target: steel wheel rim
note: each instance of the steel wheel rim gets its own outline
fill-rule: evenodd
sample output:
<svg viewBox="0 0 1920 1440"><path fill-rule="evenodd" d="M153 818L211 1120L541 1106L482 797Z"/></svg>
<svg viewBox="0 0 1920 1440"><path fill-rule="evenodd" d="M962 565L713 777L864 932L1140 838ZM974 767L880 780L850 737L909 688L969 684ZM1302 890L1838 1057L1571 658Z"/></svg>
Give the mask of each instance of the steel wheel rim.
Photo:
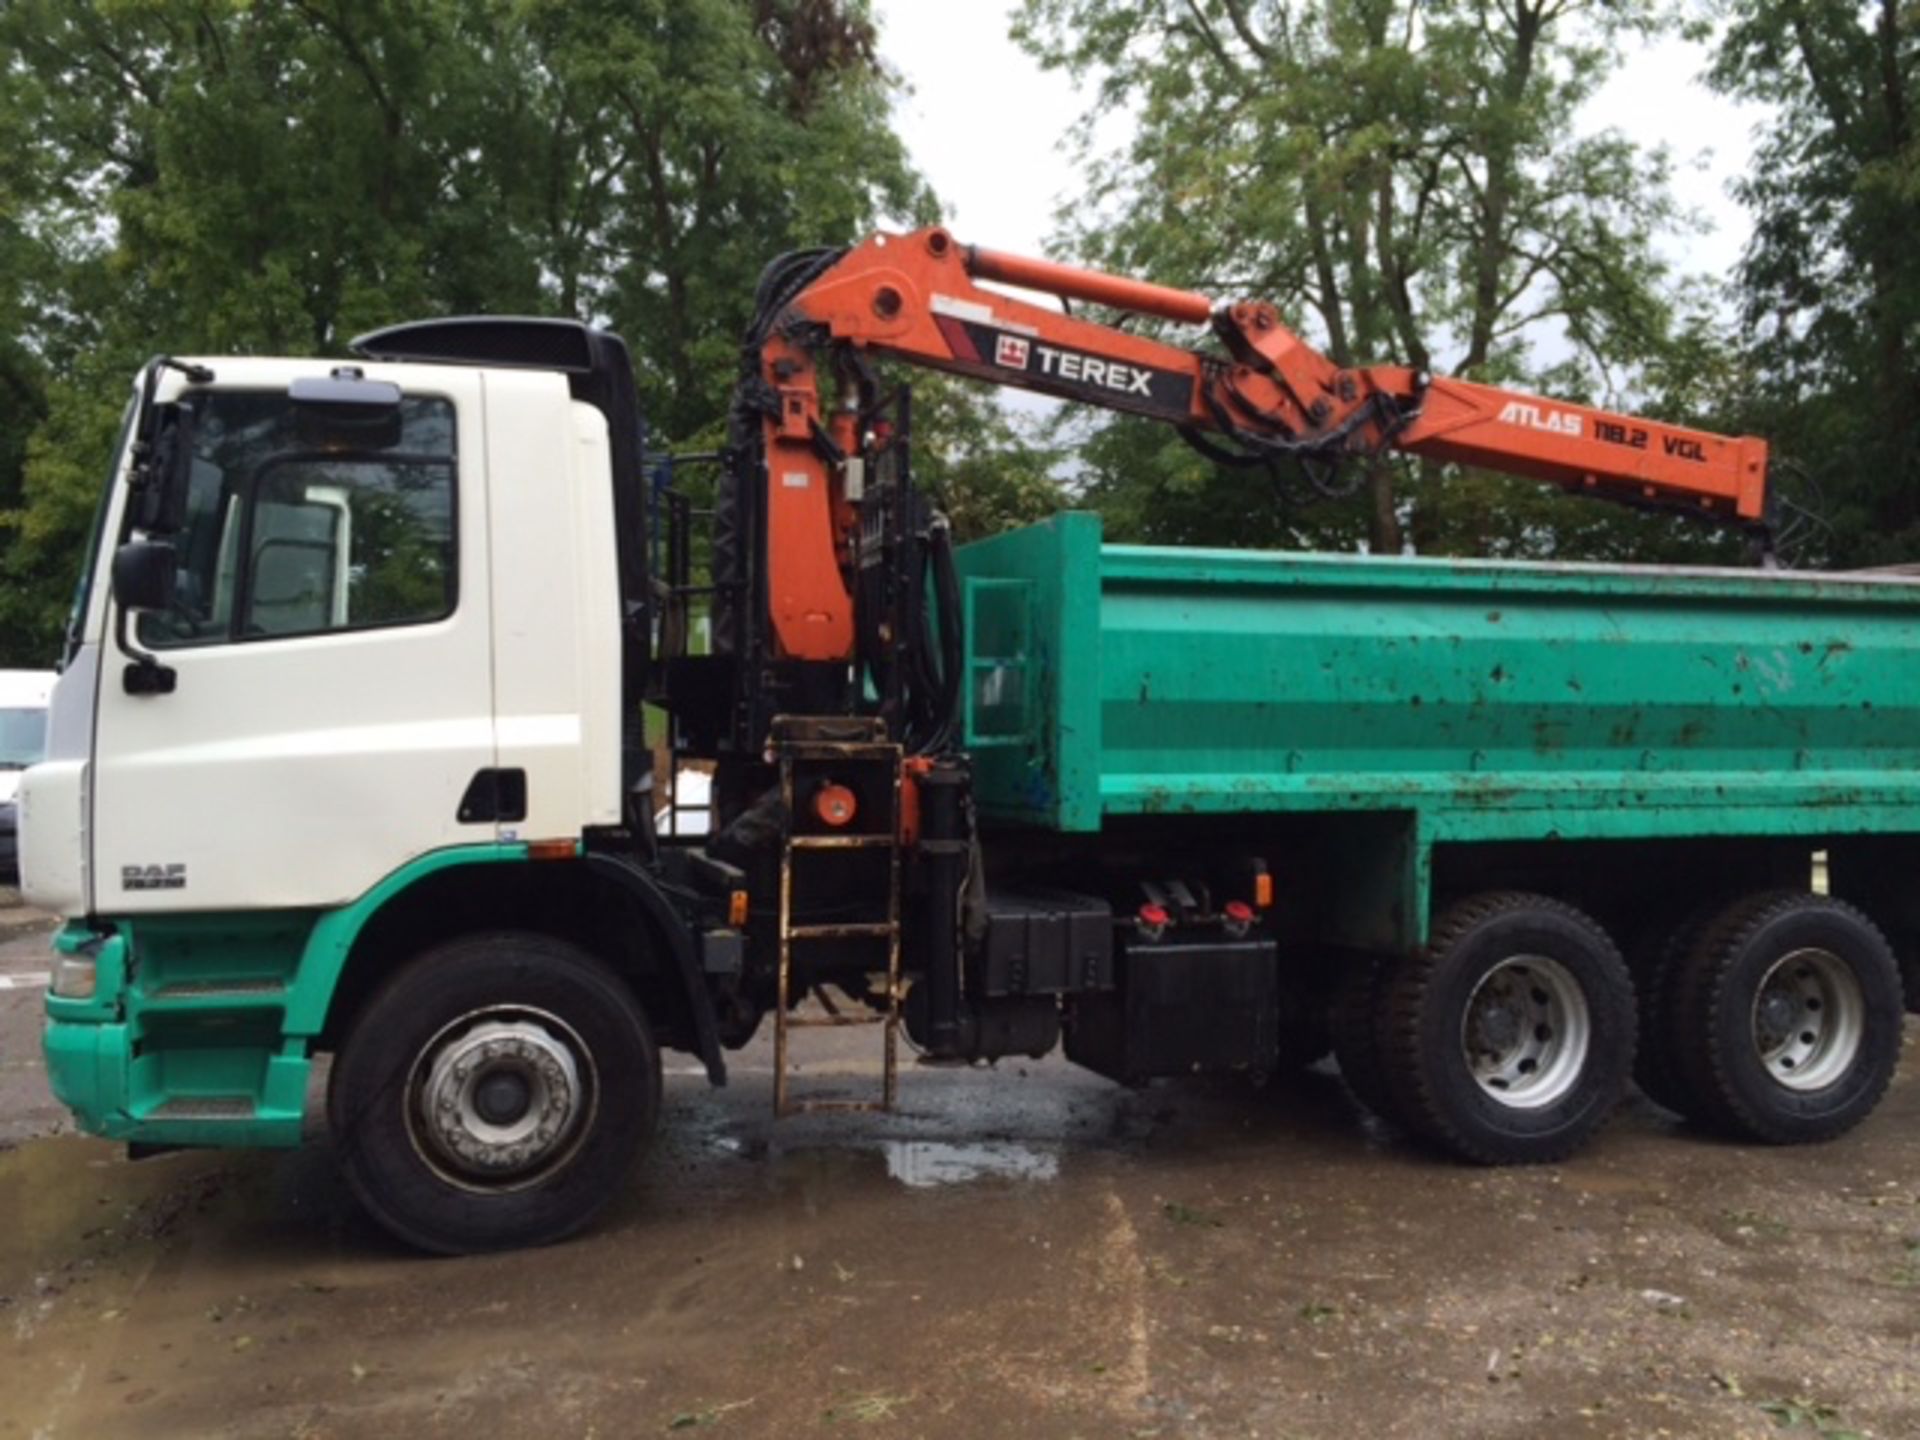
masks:
<svg viewBox="0 0 1920 1440"><path fill-rule="evenodd" d="M548 1012L524 1007L493 1007L466 1013L437 1032L415 1056L402 1101L410 1140L420 1158L449 1183L481 1194L524 1190L551 1177L575 1158L597 1112L598 1076L590 1051L571 1026Z"/></svg>
<svg viewBox="0 0 1920 1440"><path fill-rule="evenodd" d="M1866 1007L1864 994L1853 970L1834 953L1817 947L1792 951L1771 964L1756 990L1751 1012L1751 1034L1755 1052L1769 1077L1784 1088L1798 1092L1818 1090L1834 1083L1852 1067L1863 1045Z"/></svg>
<svg viewBox="0 0 1920 1440"><path fill-rule="evenodd" d="M1463 1058L1480 1092L1505 1107L1522 1110L1542 1109L1564 1098L1578 1084L1592 1043L1592 1014L1584 991L1567 966L1549 957L1525 954L1508 957L1490 969L1475 987L1463 1012L1460 1037Z"/></svg>

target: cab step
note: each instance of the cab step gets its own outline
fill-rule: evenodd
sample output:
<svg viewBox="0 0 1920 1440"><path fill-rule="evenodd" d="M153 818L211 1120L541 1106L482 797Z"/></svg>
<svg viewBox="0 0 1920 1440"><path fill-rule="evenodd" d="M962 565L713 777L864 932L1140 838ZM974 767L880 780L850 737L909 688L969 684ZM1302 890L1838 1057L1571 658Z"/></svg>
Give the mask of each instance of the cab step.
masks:
<svg viewBox="0 0 1920 1440"><path fill-rule="evenodd" d="M171 982L144 994L149 1002L214 1001L236 999L253 1001L282 997L286 990L285 982L276 977L213 979Z"/></svg>
<svg viewBox="0 0 1920 1440"><path fill-rule="evenodd" d="M209 1096L175 1097L162 1102L143 1117L148 1120L240 1121L252 1121L257 1115L257 1102L253 1096L236 1095L232 1096Z"/></svg>

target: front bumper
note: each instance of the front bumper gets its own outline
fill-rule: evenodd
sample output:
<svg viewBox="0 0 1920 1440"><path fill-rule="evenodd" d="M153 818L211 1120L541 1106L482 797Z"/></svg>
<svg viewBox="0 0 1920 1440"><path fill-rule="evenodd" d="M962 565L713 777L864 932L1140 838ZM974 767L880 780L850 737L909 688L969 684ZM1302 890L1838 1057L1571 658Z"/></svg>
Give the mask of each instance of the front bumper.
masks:
<svg viewBox="0 0 1920 1440"><path fill-rule="evenodd" d="M72 1112L77 1126L85 1132L110 1138L129 1138L136 1125L127 1111L128 1045L125 1025L47 1020L43 1037L43 1050L50 1087L55 1098Z"/></svg>
<svg viewBox="0 0 1920 1440"><path fill-rule="evenodd" d="M69 922L53 938L56 956L90 955L95 961L95 989L84 999L47 992L43 1049L51 1091L73 1114L79 1129L102 1137L159 1146L292 1146L301 1143L309 1065L304 1042L281 1039L276 1021L270 1033L247 1032L224 1013L146 993L129 979L130 942L126 932L104 933L83 922Z"/></svg>
<svg viewBox="0 0 1920 1440"><path fill-rule="evenodd" d="M57 957L91 954L96 963L94 992L90 997L74 998L47 992L43 1048L50 1087L56 1099L73 1112L78 1126L89 1133L118 1138L132 1122L127 1112L130 1043L122 1017L126 967L126 942L118 935L103 935L80 923L68 923L55 934L52 945Z"/></svg>

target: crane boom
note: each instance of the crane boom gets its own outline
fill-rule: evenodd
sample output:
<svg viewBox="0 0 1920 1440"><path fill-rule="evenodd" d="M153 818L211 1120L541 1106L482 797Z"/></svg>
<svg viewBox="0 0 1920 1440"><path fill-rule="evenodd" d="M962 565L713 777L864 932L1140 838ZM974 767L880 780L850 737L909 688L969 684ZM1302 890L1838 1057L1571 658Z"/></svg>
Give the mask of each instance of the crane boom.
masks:
<svg viewBox="0 0 1920 1440"><path fill-rule="evenodd" d="M1757 523L1766 515L1767 446L1757 438L1724 436L1391 365L1342 368L1290 330L1267 301L1218 302L1199 293L959 244L937 225L904 235L879 233L819 267L763 329L757 359L767 471L768 592L774 636L782 653L799 660L836 660L853 653L853 619L847 577L854 522L844 483L844 460L860 454L859 401L842 382L830 415L820 379L823 364L845 383L847 358L864 352L1164 421L1195 437L1212 454L1249 463L1294 459L1328 462L1394 451L1510 473L1615 500L1687 508L1707 516ZM1189 349L985 288L999 283L1212 330L1224 354Z"/></svg>

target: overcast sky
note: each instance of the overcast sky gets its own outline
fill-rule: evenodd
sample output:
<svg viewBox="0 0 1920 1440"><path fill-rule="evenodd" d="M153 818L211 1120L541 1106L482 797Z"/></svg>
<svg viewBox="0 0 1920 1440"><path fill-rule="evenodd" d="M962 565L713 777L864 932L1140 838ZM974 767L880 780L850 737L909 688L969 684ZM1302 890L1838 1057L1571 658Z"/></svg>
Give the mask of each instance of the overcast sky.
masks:
<svg viewBox="0 0 1920 1440"><path fill-rule="evenodd" d="M1044 254L1055 208L1082 188L1075 167L1062 148L1062 137L1087 104L1064 74L1045 72L1007 37L1011 2L956 6L931 0L878 0L883 53L913 89L899 107L899 124L915 161L947 207L947 219L961 240L1023 253ZM1675 193L1711 224L1705 234L1675 236L1662 249L1677 268L1720 277L1730 272L1748 233L1743 214L1726 194L1726 183L1743 169L1749 152L1753 115L1712 94L1695 79L1705 61L1702 50L1675 40L1635 52L1597 99L1587 120L1590 128L1617 127L1641 144L1667 146L1675 162Z"/></svg>

